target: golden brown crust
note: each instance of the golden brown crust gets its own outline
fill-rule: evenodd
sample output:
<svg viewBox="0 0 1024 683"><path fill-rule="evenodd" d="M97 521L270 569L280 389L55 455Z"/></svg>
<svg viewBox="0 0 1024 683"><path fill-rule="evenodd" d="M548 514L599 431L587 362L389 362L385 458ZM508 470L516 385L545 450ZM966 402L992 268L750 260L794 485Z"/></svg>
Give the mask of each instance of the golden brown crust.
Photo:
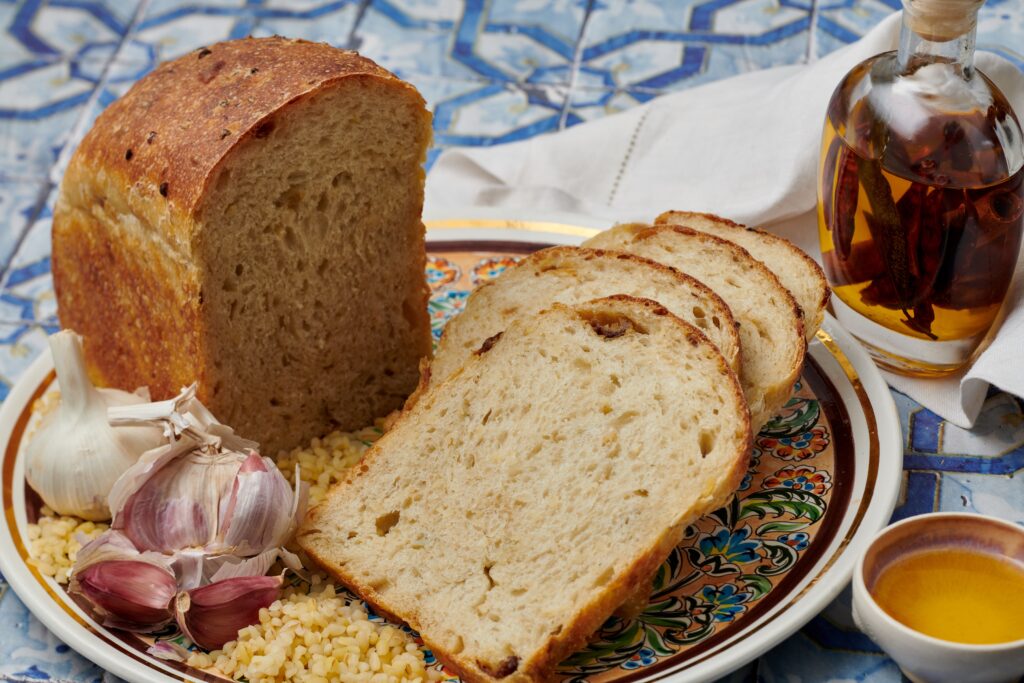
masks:
<svg viewBox="0 0 1024 683"><path fill-rule="evenodd" d="M585 247L563 246L553 246L532 253L514 264L511 268L524 268L534 266L540 266L546 262L556 261L565 256L577 255L587 260L600 257L611 256L620 259L644 264L676 279L680 285L700 292L702 296L717 303L726 318L722 323L731 326L733 330L739 330L739 324L733 316L728 306L717 293L700 281L670 266L641 256L625 252ZM432 380L429 359L425 359L421 364L421 376L419 385L407 401L403 410L409 410L429 387ZM486 287L493 286L491 281L478 286L471 294L465 305L471 306L474 294ZM736 371L742 362L741 357L736 358ZM444 340L444 332L442 332L442 344Z"/></svg>
<svg viewBox="0 0 1024 683"><path fill-rule="evenodd" d="M821 298L818 304L819 310L823 310L829 302L831 294L824 272L818 263L806 253L787 239L759 228L744 225L711 213L680 211L673 210L664 212L655 219L655 225L674 224L678 221L693 217L698 217L714 221L721 225L737 229L755 232L766 240L778 244L783 244L802 260L813 273L821 293Z"/></svg>
<svg viewBox="0 0 1024 683"><path fill-rule="evenodd" d="M699 292L705 297L715 302L727 316L725 323L731 326L734 330L738 330L739 324L733 316L729 307L717 293L701 281L675 268L660 262L639 255L626 252L589 247L554 246L536 252L518 262L516 266L528 264L536 257L540 260L547 260L564 253L581 252L588 260L598 256L610 255L621 260L625 260L643 263L676 279L679 283Z"/></svg>
<svg viewBox="0 0 1024 683"><path fill-rule="evenodd" d="M228 152L247 139L265 136L273 128L275 112L297 99L312 94L343 78L364 77L386 80L407 88L417 98L415 89L356 52L339 50L328 44L276 37L246 38L199 49L158 67L102 113L75 153L73 163L89 166L118 178L124 187L134 187L156 202L166 202L183 215L192 215L199 206L214 172Z"/></svg>
<svg viewBox="0 0 1024 683"><path fill-rule="evenodd" d="M645 226L637 223L635 235L636 240L646 239L656 234L660 230L671 230L680 234L694 236L698 239L719 245L722 249L726 249L742 255L743 260L749 261L749 267L758 271L776 284L786 298L786 304L794 312L799 333L803 336L802 312L792 295L782 284L776 275L766 266L755 258L742 246L719 237L680 225L668 224L653 226Z"/></svg>
<svg viewBox="0 0 1024 683"><path fill-rule="evenodd" d="M748 268L755 270L763 277L771 281L779 296L784 297L786 306L793 315L792 336L794 347L789 364L789 371L784 382L780 383L776 389L764 394L765 414L754 415L755 421L760 423L769 419L775 411L782 407L792 392L792 387L800 375L806 353L807 344L804 332L802 311L792 295L781 283L776 275L741 246L735 243L711 234L674 224L650 225L639 223L617 225L615 229L627 231L634 241L650 239L665 231L669 231L695 239L716 245L720 250L733 252L736 259L745 262Z"/></svg>
<svg viewBox="0 0 1024 683"><path fill-rule="evenodd" d="M56 214L53 224L52 270L61 326L74 330L84 337L87 362L92 379L100 385L121 387L128 390L147 385L154 397L170 396L194 381L206 384L205 365L195 363L201 352L200 334L195 333L201 324L198 280L194 269L166 256L163 250L137 235L110 235L96 217L84 211L67 209Z"/></svg>

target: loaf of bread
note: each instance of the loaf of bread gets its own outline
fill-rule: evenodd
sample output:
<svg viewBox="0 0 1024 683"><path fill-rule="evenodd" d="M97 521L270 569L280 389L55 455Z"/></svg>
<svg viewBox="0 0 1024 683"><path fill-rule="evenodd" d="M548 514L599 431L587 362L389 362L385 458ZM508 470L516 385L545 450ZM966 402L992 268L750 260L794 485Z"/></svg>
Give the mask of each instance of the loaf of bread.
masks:
<svg viewBox="0 0 1024 683"><path fill-rule="evenodd" d="M598 234L583 243L587 247L627 251L671 266L704 282L726 302L739 324L742 365L740 375L755 430L765 424L788 399L801 370L806 347L799 308L792 296L773 273L737 244L705 233L674 225L650 226L639 224L623 224Z"/></svg>
<svg viewBox="0 0 1024 683"><path fill-rule="evenodd" d="M422 209L424 176L421 166L431 138L431 118L417 90L358 54L321 44L276 38L234 40L202 49L159 67L104 111L73 157L63 182L53 221L53 272L61 324L84 335L89 368L100 383L130 389L146 384L159 399L198 379L200 400L237 432L260 441L268 454L304 442L335 427L358 428L401 404L417 383L419 359L430 352Z"/></svg>
<svg viewBox="0 0 1024 683"><path fill-rule="evenodd" d="M699 328L719 349L731 369L739 373L739 338L732 314L721 298L705 285L662 264L631 254L573 247L553 247L533 253L496 278L477 287L467 299L464 310L447 324L430 366L430 376L435 380L442 380L463 364L484 340L505 329L512 319L532 316L555 302L573 304L615 294L625 294L657 301L675 315Z"/></svg>
<svg viewBox="0 0 1024 683"><path fill-rule="evenodd" d="M503 333L490 339L448 379L432 386L307 518L297 534L301 546L321 565L378 610L413 626L435 654L467 681L546 681L557 664L578 647L663 562L690 522L729 499L747 468L751 438L748 412L738 382L715 347L698 331L653 302L617 295L572 307L558 304L534 317L514 320Z"/></svg>
<svg viewBox="0 0 1024 683"><path fill-rule="evenodd" d="M762 230L741 225L712 214L676 211L669 211L658 216L655 224L670 224L679 225L720 237L738 244L773 272L794 297L802 312L805 337L810 343L821 325L831 292L824 274L819 265L803 251L785 239Z"/></svg>

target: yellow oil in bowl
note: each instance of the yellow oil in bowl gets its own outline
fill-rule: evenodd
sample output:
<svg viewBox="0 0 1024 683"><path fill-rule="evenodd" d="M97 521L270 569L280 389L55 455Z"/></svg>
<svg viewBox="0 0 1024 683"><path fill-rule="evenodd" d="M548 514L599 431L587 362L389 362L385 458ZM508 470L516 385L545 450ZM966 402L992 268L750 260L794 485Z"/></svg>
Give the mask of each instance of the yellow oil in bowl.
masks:
<svg viewBox="0 0 1024 683"><path fill-rule="evenodd" d="M895 561L881 572L870 591L876 602L892 617L911 629L936 638L966 644L994 644L1024 639L1024 566L1010 559L978 551L958 548L943 548L912 553Z"/></svg>

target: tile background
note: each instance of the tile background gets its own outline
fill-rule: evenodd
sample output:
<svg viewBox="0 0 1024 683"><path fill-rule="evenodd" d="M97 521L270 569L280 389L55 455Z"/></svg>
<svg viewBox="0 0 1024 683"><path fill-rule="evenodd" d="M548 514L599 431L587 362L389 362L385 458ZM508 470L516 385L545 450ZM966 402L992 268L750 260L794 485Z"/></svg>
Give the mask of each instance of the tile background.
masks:
<svg viewBox="0 0 1024 683"><path fill-rule="evenodd" d="M646 102L658 95L756 69L811 61L856 39L899 6L897 0L191 0L0 0L0 395L2 399L57 325L49 268L49 227L56 185L75 145L101 110L159 62L216 41L249 35L281 34L319 40L359 50L418 86L434 111L437 147L427 164L446 146L491 145L566 128ZM1024 401L993 392L979 426L970 433L948 424L900 394L896 394L906 439L904 492L896 518L938 509L979 511L1024 523L1024 477L1013 477L1024 469ZM896 667L850 623L847 593L799 633L730 679L737 681L900 680ZM58 642L27 611L0 578L0 681L98 681L112 678ZM988 0L980 15L978 48L997 52L1024 69L1024 5L1020 0Z"/></svg>

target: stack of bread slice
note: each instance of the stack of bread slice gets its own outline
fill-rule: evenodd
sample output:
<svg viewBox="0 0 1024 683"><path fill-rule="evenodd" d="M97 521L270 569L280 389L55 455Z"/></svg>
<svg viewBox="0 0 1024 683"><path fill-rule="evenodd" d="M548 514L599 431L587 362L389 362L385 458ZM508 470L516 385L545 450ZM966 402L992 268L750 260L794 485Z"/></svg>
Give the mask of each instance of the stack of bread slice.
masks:
<svg viewBox="0 0 1024 683"><path fill-rule="evenodd" d="M531 255L470 295L464 312L449 323L433 360L399 418L353 470L305 520L298 539L310 556L384 615L409 623L446 664L468 681L546 681L560 661L580 647L613 611L649 592L651 578L692 521L729 501L747 468L753 432L785 403L801 368L808 339L824 313L824 279L816 265L788 243L711 216L674 212L660 216L658 225L622 225L595 236L582 247L555 247Z"/></svg>

